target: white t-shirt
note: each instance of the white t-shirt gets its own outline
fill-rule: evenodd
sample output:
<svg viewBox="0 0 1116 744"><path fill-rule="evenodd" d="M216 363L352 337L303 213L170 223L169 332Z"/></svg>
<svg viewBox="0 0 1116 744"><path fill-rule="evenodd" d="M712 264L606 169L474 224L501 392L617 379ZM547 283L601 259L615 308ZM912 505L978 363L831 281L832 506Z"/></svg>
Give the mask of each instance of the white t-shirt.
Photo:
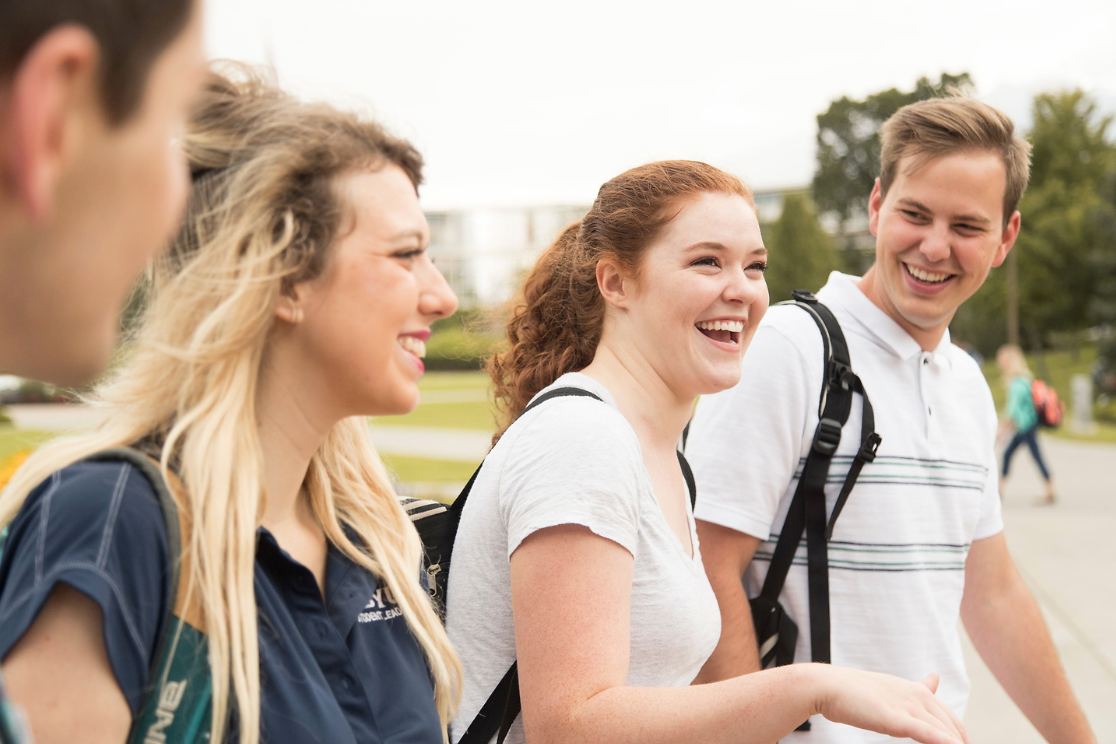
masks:
<svg viewBox="0 0 1116 744"><path fill-rule="evenodd" d="M933 670L942 675L938 696L961 716L970 690L957 630L966 556L972 542L1002 531L994 449L996 416L990 392L978 366L946 336L934 351L927 352L858 289L856 277L834 273L818 296L838 318L849 347L853 370L861 377L872 403L881 444L876 460L864 468L838 520L829 547L832 663L919 680ZM775 307L768 312L745 355L741 382L732 389L700 399L685 450L698 480L697 518L764 539L743 579L747 595L758 596L817 424L823 364L821 333L808 313L797 307ZM811 659L805 541L803 537L780 599L799 628L796 661ZM861 404L856 396L827 480L827 511L831 510L861 438ZM815 717L812 732L791 734L782 741L815 744L880 742L890 739Z"/></svg>
<svg viewBox="0 0 1116 744"><path fill-rule="evenodd" d="M637 436L603 385L575 372L561 377L547 389L570 386L591 390L605 402L581 396L551 399L522 416L494 446L475 482L459 526L448 587L447 626L450 638L461 656L465 673L461 709L451 728L451 742L459 739L516 657L511 604L509 558L523 540L537 530L564 524L579 524L627 549L634 556L630 620L630 657L627 684L633 686L684 686L690 684L716 645L721 630L718 606L702 566L692 515L688 515L694 554L691 560L663 516L644 465ZM521 716L510 731L507 742L522 744L524 737Z"/></svg>

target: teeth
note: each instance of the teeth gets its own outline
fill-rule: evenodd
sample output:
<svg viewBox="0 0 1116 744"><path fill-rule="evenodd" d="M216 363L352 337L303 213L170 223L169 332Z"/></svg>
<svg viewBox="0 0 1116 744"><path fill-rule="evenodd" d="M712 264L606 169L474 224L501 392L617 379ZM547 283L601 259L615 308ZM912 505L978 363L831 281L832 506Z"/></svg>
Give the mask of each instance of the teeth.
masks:
<svg viewBox="0 0 1116 744"><path fill-rule="evenodd" d="M742 321L730 320L724 321L703 321L696 324L699 329L719 331L721 330L733 332L743 332L744 324Z"/></svg>
<svg viewBox="0 0 1116 744"><path fill-rule="evenodd" d="M397 342L407 351L420 358L424 358L426 353L426 349L424 341L414 336L400 336Z"/></svg>
<svg viewBox="0 0 1116 744"><path fill-rule="evenodd" d="M905 265L910 274L921 281L932 283L938 283L950 277L950 274L926 272L909 265Z"/></svg>

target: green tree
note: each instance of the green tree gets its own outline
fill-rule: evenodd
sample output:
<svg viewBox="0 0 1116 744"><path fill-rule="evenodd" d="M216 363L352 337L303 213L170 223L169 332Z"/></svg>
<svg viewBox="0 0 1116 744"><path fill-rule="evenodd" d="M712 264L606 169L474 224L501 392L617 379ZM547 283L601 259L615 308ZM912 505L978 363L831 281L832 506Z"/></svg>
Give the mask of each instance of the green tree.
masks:
<svg viewBox="0 0 1116 744"><path fill-rule="evenodd" d="M863 100L856 100L846 97L833 101L825 112L817 116L817 166L812 184L813 199L822 214L834 214L839 221L843 235L845 223L852 217L866 214L869 194L879 173L880 145L879 130L881 125L901 107L921 100L944 96L955 90L964 92L972 87L972 79L966 71L958 75L942 73L937 83L925 77L919 79L913 91L903 91L893 88L870 95Z"/></svg>
<svg viewBox="0 0 1116 744"><path fill-rule="evenodd" d="M1116 188L1116 148L1108 137L1113 115L1099 116L1095 102L1084 92L1077 90L1039 94L1034 101L1031 140L1033 146L1031 182L1019 206L1023 225L1014 250L1019 276L1019 317L1024 342L1032 346L1048 342L1053 332L1080 330L1103 319L1113 309L1105 294L1113 291L1112 271L1116 241L1116 198L1104 196ZM995 271L955 323L969 337L981 337L985 349L1006 339L1006 271Z"/></svg>
<svg viewBox="0 0 1116 744"><path fill-rule="evenodd" d="M1100 194L1101 198L1101 207L1096 210L1094 217L1101 237L1095 250L1090 257L1090 263L1097 278L1097 291L1092 298L1089 309L1090 320L1110 327L1116 333L1116 167L1105 177Z"/></svg>
<svg viewBox="0 0 1116 744"><path fill-rule="evenodd" d="M792 289L805 288L815 292L824 284L830 271L836 268L838 263L833 238L821 228L809 198L803 194L791 194L786 196L780 217L776 222L764 229L764 239L770 253L769 267L766 278L772 303L790 299Z"/></svg>
<svg viewBox="0 0 1116 744"><path fill-rule="evenodd" d="M1090 321L1108 329L1108 336L1101 341L1098 348L1101 364L1116 373L1116 168L1106 178L1101 193L1102 207L1095 212L1095 219L1102 239L1088 260L1097 279L1097 287L1088 309Z"/></svg>

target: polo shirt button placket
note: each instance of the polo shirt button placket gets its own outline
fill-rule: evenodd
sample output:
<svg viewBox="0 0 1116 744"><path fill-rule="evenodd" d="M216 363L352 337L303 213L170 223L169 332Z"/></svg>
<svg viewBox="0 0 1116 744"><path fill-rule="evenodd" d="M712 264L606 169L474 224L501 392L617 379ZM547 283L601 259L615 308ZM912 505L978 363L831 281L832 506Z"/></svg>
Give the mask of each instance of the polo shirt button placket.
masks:
<svg viewBox="0 0 1116 744"><path fill-rule="evenodd" d="M927 435L931 440L941 442L943 435L940 427L946 422L941 420L941 416L934 416L934 402L938 397L943 395L943 376L948 368L948 360L942 353L928 352L925 357L922 382L927 409Z"/></svg>
<svg viewBox="0 0 1116 744"><path fill-rule="evenodd" d="M923 351L921 354L921 363L919 366L919 385L921 397L924 405L926 431L928 436L932 436L932 417L933 413L931 401L929 378L932 372L931 365L932 353Z"/></svg>

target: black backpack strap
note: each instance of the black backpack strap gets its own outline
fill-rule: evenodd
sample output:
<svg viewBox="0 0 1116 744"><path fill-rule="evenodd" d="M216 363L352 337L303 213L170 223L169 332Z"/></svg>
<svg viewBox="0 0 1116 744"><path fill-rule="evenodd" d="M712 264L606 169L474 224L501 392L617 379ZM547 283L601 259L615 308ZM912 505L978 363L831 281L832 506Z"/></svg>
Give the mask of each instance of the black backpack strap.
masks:
<svg viewBox="0 0 1116 744"><path fill-rule="evenodd" d="M802 536L806 532L812 661L827 663L831 661L830 646L829 598L827 543L836 520L864 464L873 461L881 439L874 429L874 413L861 381L852 370L848 348L839 324L831 312L810 293L796 289L791 303L806 310L818 326L823 338L824 356L824 374L819 407L819 422L760 594L776 603ZM850 414L854 392L862 395L863 415L861 443L831 514L827 519L824 488L833 457L840 441L842 429Z"/></svg>
<svg viewBox="0 0 1116 744"><path fill-rule="evenodd" d="M603 402L601 398L591 391L576 387L567 386L550 390L536 397L526 406L517 419L547 401L559 397L588 397Z"/></svg>
<svg viewBox="0 0 1116 744"><path fill-rule="evenodd" d="M680 440L680 445L677 451L680 466L689 491L691 506L691 510L696 509L696 497L697 491L695 478L693 472L684 455L685 448L687 443L693 418L691 417L687 422L683 430Z"/></svg>
<svg viewBox="0 0 1116 744"><path fill-rule="evenodd" d="M502 744L521 709L521 703L519 691L517 662L514 661L481 708L457 744L486 744L496 735L498 744ZM562 387L550 390L536 397L526 406L517 419L548 400L559 397L588 397L601 401L600 397L585 389L574 387ZM454 536L468 496L485 462L482 461L450 508L452 515L452 527ZM688 470L688 465L684 465L684 475Z"/></svg>
<svg viewBox="0 0 1116 744"><path fill-rule="evenodd" d="M681 449L676 451L682 473L687 486L692 510L696 507L696 501L697 491L695 478L692 470Z"/></svg>
<svg viewBox="0 0 1116 744"><path fill-rule="evenodd" d="M543 403L557 397L589 397L601 401L600 397L590 391L576 387L569 386L553 389L535 397L524 409L519 415L516 420ZM482 460L460 493L453 502L449 508L452 518L452 536L455 537L461 514L476 479L484 464L484 460Z"/></svg>
<svg viewBox="0 0 1116 744"><path fill-rule="evenodd" d="M521 708L520 704L517 662L513 662L463 734L458 744L488 744L494 735L498 735L498 744L502 744Z"/></svg>

